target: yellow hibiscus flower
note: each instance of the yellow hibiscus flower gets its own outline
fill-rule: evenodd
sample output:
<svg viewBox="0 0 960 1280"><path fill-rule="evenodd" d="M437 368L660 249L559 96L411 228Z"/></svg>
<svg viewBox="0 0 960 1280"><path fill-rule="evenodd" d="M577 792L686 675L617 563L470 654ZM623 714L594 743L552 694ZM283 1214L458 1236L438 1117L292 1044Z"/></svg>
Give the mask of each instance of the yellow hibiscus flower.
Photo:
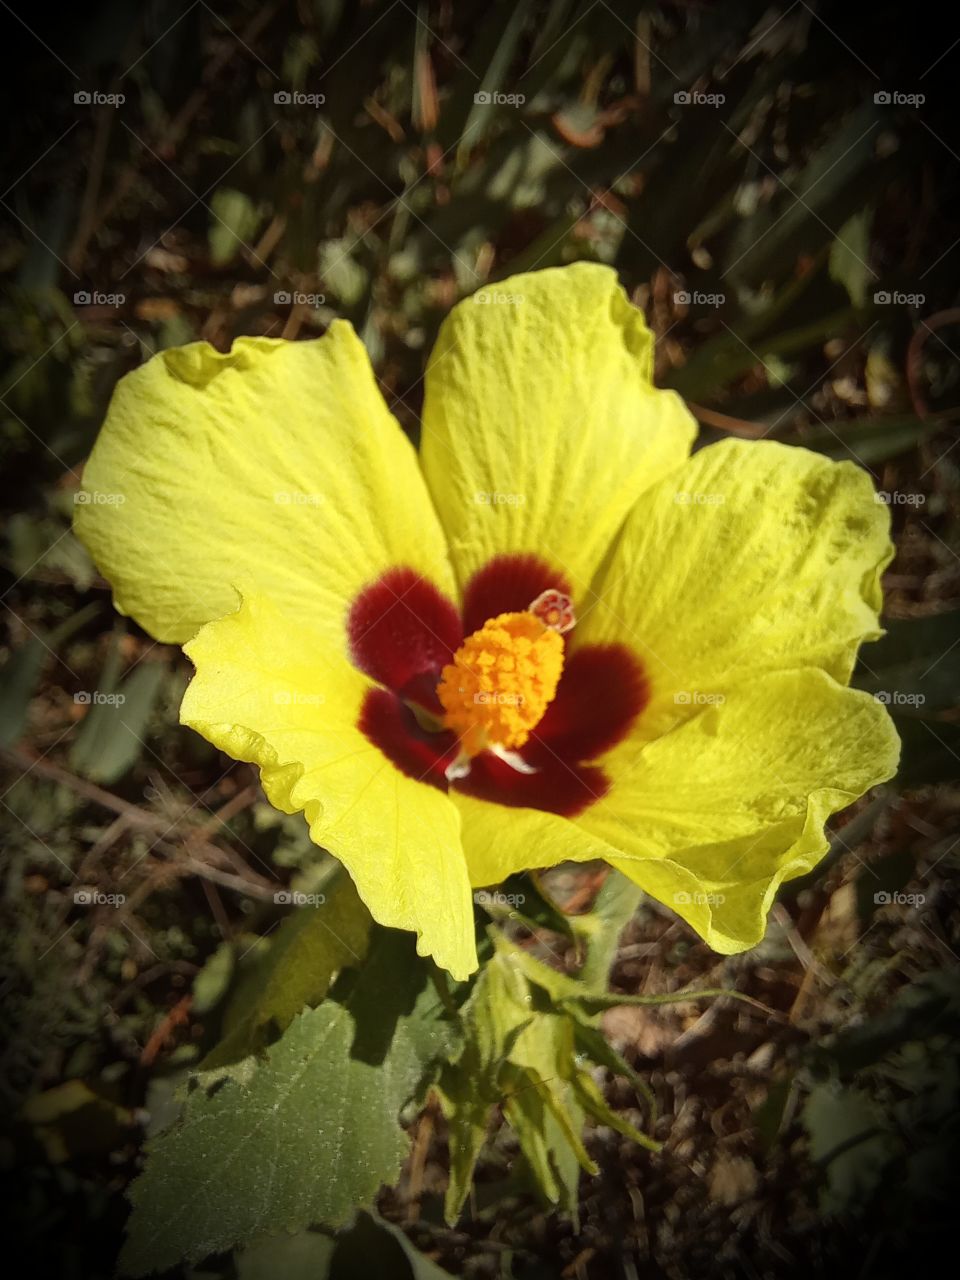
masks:
<svg viewBox="0 0 960 1280"><path fill-rule="evenodd" d="M116 606L161 641L182 643L196 668L180 718L231 756L259 765L265 794L283 812L304 812L313 838L345 863L372 915L384 925L417 931L419 949L462 979L476 967L471 888L566 859L604 859L684 917L714 949L727 954L755 945L780 882L809 870L826 851L825 819L895 772L899 745L888 714L870 695L847 688L859 643L878 637L879 576L891 556L887 512L862 469L772 442L725 441L688 456L696 426L678 396L652 387L652 336L608 267L582 264L518 276L453 308L428 364L419 457L382 400L365 349L346 321L315 341L239 338L226 355L201 342L161 353L120 382L84 474L90 501L77 507L76 530L115 591Z"/></svg>

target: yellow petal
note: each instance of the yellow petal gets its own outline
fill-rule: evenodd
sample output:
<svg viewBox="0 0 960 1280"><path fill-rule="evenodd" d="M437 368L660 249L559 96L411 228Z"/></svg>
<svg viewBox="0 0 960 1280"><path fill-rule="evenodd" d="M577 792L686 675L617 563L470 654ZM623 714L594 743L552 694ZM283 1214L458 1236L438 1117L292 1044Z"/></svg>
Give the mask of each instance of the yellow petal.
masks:
<svg viewBox="0 0 960 1280"><path fill-rule="evenodd" d="M612 556L599 577L574 634L578 643L617 640L633 646L648 671L652 697L643 722L648 737L664 731L728 681L764 671L819 665L844 684L849 679L860 641L880 636L877 618L882 602L879 577L892 555L887 507L876 502L870 476L854 464L833 462L809 451L773 443L729 440L701 450L679 470L642 497L630 514Z"/></svg>
<svg viewBox="0 0 960 1280"><path fill-rule="evenodd" d="M340 645L346 606L360 588L393 565L408 564L449 593L453 585L443 537L413 450L379 394L366 352L348 323L337 321L322 339L295 343L263 338L238 338L225 356L203 342L163 352L120 382L86 469L75 521L77 533L114 589L117 607L162 641L184 642L204 623L237 608L237 587L281 599L291 620L306 622Z"/></svg>
<svg viewBox="0 0 960 1280"><path fill-rule="evenodd" d="M585 588L632 503L645 488L684 461L697 427L675 393L655 390L651 385L652 337L639 310L630 305L612 269L595 264L579 264L512 277L461 302L444 322L427 369L421 461L448 538L461 584L497 553L536 553L564 572L575 589Z"/></svg>
<svg viewBox="0 0 960 1280"><path fill-rule="evenodd" d="M288 813L304 811L313 841L331 850L346 866L371 914L384 925L418 932L418 949L462 980L477 967L472 904L456 809L442 791L401 774L356 727L361 704L372 685L326 642L322 633L291 617L267 597L246 597L238 611L205 626L185 650L197 668L182 705L181 720L231 756L259 765L265 794L276 807Z"/></svg>
<svg viewBox="0 0 960 1280"><path fill-rule="evenodd" d="M730 953L755 945L763 935L767 913L779 884L812 868L828 849L824 820L896 772L900 744L887 711L868 694L841 686L821 670L809 669L768 673L717 692L721 701L697 710L689 720L655 742L627 740L603 760L612 784L608 794L576 819L585 832L619 848L622 856L609 859L643 889L685 918L717 952Z"/></svg>
<svg viewBox="0 0 960 1280"><path fill-rule="evenodd" d="M518 807L506 807L452 790L450 794L461 815L462 835L471 885L477 887L497 885L514 873L534 868L554 866L564 861L583 861L616 856L618 847L586 830L574 820L541 810Z"/></svg>

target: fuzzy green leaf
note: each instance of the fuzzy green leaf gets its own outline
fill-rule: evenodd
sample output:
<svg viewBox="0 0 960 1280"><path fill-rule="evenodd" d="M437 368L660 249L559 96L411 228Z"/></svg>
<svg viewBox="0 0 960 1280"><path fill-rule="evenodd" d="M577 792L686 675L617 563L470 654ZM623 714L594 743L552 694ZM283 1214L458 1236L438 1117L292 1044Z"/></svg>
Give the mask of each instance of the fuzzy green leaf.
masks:
<svg viewBox="0 0 960 1280"><path fill-rule="evenodd" d="M408 935L381 929L362 971L345 973L326 1002L298 1016L260 1061L248 1059L234 1077L221 1078L210 1091L198 1087L188 1099L181 1122L149 1145L146 1171L132 1186L133 1211L120 1269L131 1276L166 1270L186 1258L194 1261L274 1232L299 1230L317 1224L340 1226L397 1176L409 1142L396 1117L414 1093L430 1064L453 1050L454 1033Z"/></svg>
<svg viewBox="0 0 960 1280"><path fill-rule="evenodd" d="M306 1006L320 1004L336 974L343 967L359 964L368 949L372 920L348 876L342 871L326 890L324 903L301 907L283 921L264 953L259 955L238 984L225 1016L225 1036L201 1064L204 1070L220 1068L260 1050L276 1031L283 1031Z"/></svg>

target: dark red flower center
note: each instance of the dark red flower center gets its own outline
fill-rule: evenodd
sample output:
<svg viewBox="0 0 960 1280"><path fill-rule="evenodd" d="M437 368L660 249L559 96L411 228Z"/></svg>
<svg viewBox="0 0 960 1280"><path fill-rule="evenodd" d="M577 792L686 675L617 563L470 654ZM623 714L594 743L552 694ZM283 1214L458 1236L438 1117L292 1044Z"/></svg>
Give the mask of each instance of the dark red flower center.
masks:
<svg viewBox="0 0 960 1280"><path fill-rule="evenodd" d="M436 693L441 674L464 639L501 614L525 611L549 591L548 602L572 595L565 578L534 553L497 556L475 574L465 588L462 614L433 584L406 566L390 570L360 593L348 613L346 635L354 664L382 686L367 693L358 724L363 733L404 774L444 790L451 787L471 796L509 806L536 808L571 817L605 795L609 785L604 769L592 762L625 737L649 698L647 679L636 654L621 644L583 645L567 650L556 694L513 763L488 749L472 756L466 773L451 769L461 753L457 736L442 724L443 709Z"/></svg>

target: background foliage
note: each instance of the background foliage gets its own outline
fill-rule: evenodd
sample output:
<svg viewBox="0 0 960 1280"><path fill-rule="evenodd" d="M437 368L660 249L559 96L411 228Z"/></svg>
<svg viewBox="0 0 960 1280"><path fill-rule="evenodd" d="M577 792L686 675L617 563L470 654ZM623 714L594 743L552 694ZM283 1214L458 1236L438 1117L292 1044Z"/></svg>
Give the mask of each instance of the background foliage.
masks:
<svg viewBox="0 0 960 1280"><path fill-rule="evenodd" d="M345 315L370 348L387 401L415 437L424 360L442 317L457 298L517 271L588 257L613 262L657 333L657 378L686 396L709 438L765 435L859 461L890 497L899 553L886 578L888 637L865 652L857 681L890 702L906 745L900 778L839 822L832 854L807 880L786 886L764 944L742 958L719 959L656 903L643 903L614 949L623 916L596 868L516 884L531 919L507 927L534 1004L582 956L619 996L515 1026L466 1063L477 1088L461 1098L447 1079L425 1107L398 1066L403 1129L385 1121L371 1136L371 1180L401 1178L339 1243L317 1230L212 1260L204 1275L345 1274L516 1276L834 1272L880 1275L944 1237L957 1125L958 524L957 156L950 127L959 50L933 13L852 5L524 0L517 3L111 2L69 10L9 10L5 118L10 123L2 208L0 323L9 357L0 388L3 661L0 683L5 1159L15 1174L8 1199L40 1274L111 1275L145 1138L166 1128L189 1068L218 1069L296 1020L323 1019L344 1042L344 1088L363 1091L366 1066L342 1019L364 996L339 987L315 1010L340 964L274 897L277 876L302 893L334 892L299 823L267 808L252 775L176 725L185 660L112 614L108 591L68 529L82 467L115 380L155 350L202 336L222 347L240 332L303 338ZM512 1121L525 1106L551 1107L557 1157L519 1141ZM629 998L723 985L761 1001L771 1013L728 999L656 1006ZM411 1035L438 1034L440 994L426 988L401 1015ZM232 1167L240 1200L258 1201L257 1165L240 1155ZM516 1092L519 1079L544 1081L550 1053L560 1066L549 1088ZM481 1147L476 1097L492 1110L493 1141ZM188 1105L232 1108L229 1085ZM251 1004L242 994L255 968L264 994ZM582 1151L566 1143L590 1111ZM445 1226L442 1201L464 1216Z"/></svg>

